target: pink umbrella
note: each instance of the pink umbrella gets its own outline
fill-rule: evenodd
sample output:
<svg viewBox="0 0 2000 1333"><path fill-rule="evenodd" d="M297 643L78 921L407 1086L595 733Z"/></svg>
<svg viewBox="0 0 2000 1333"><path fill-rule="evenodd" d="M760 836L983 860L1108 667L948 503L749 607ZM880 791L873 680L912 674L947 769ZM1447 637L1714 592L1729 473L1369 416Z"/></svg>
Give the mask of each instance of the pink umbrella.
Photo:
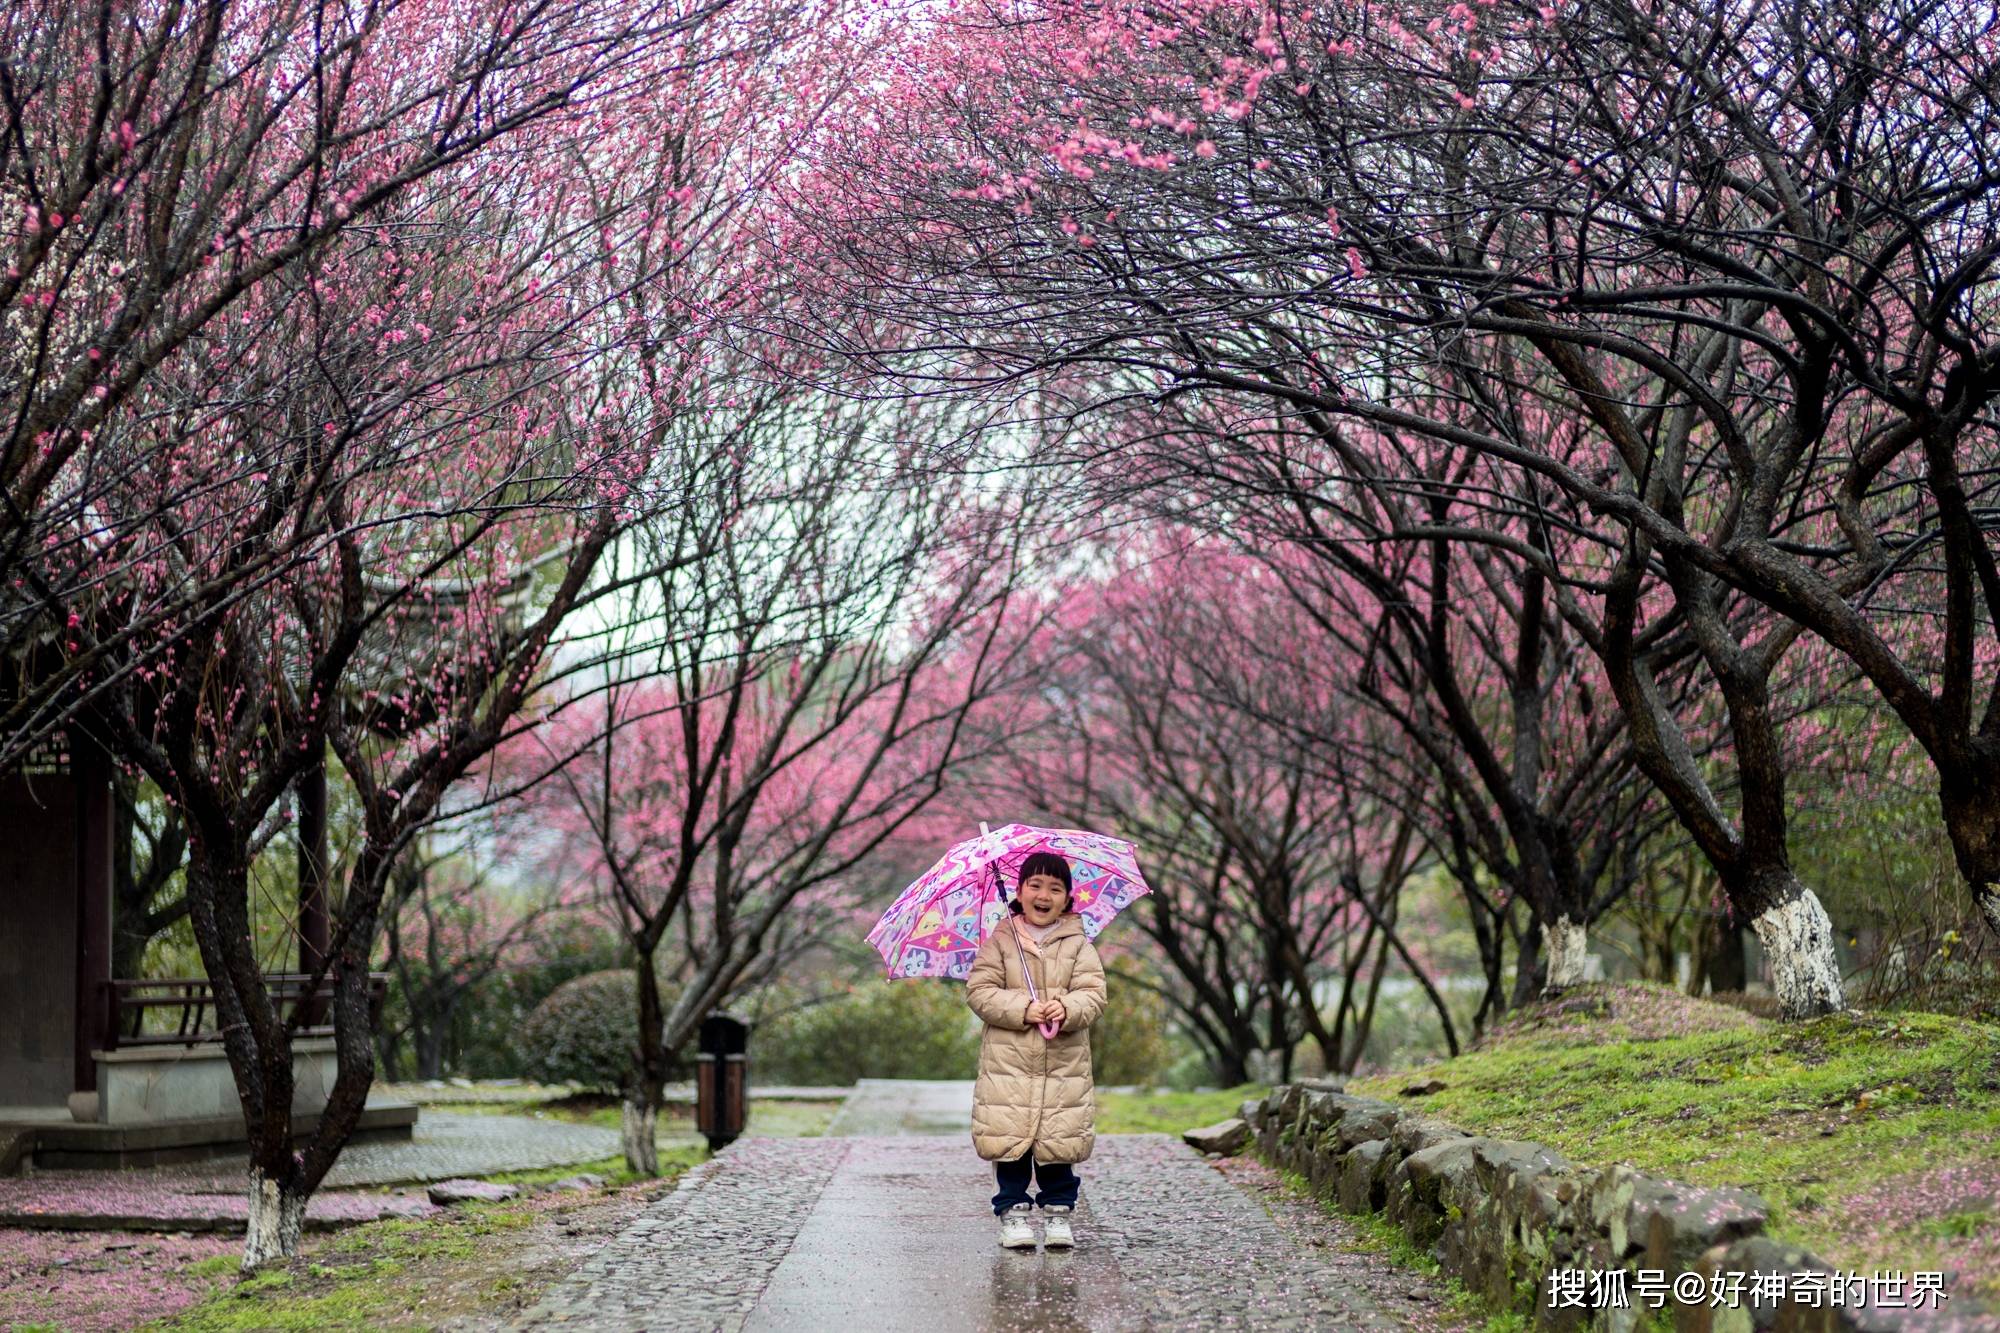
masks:
<svg viewBox="0 0 2000 1333"><path fill-rule="evenodd" d="M1150 890L1137 866L1135 846L1128 841L1087 831L1050 829L1012 823L990 831L982 823L980 836L954 845L934 866L899 895L867 937L884 958L890 978L944 977L965 980L985 936L1008 915L1006 901L1016 887L1020 864L1034 851L1050 851L1065 857L1072 870L1071 906L1080 916L1087 935L1094 938L1113 915Z"/></svg>

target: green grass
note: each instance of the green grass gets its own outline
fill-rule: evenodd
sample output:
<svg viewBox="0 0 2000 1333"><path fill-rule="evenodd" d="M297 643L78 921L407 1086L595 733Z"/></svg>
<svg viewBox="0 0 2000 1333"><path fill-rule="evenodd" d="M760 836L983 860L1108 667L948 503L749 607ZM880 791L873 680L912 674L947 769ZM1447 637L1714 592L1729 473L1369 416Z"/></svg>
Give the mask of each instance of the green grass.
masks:
<svg viewBox="0 0 2000 1333"><path fill-rule="evenodd" d="M1243 1100L1262 1096L1267 1090L1264 1086L1247 1084L1232 1089L1203 1092L1097 1093L1096 1130L1102 1134L1157 1133L1175 1134L1237 1116Z"/></svg>
<svg viewBox="0 0 2000 1333"><path fill-rule="evenodd" d="M748 1108L747 1134L772 1137L817 1137L823 1134L842 1104L838 1101L761 1100L753 1098Z"/></svg>
<svg viewBox="0 0 2000 1333"><path fill-rule="evenodd" d="M1376 1213L1349 1214L1340 1209L1332 1200L1314 1195L1305 1178L1289 1170L1280 1173L1289 1189L1297 1196L1311 1199L1328 1212L1341 1216L1350 1223L1354 1231L1358 1248L1380 1254L1397 1265L1434 1277L1442 1276L1440 1263L1432 1253L1411 1241L1402 1229ZM1458 1291L1470 1299L1470 1293L1459 1287ZM1447 1279L1455 1285L1456 1279Z"/></svg>
<svg viewBox="0 0 2000 1333"><path fill-rule="evenodd" d="M1422 1069L1354 1081L1349 1090L1409 1104L1400 1090L1426 1078L1446 1085L1421 1101L1428 1111L1472 1131L1544 1143L1587 1165L1622 1162L1690 1184L1748 1186L1771 1204L1770 1230L1844 1266L1902 1268L1945 1265L1980 1271L1966 1247L2000 1249L2000 1229L1957 1195L2000 1187L2000 1027L1936 1014L1837 1015L1798 1025L1759 1024L1706 1012L1718 1009L1645 986L1596 987L1529 1016L1491 1046ZM1936 1195L1938 1216L1921 1216L1929 1195ZM1943 1180L1936 1170L1947 1165L1960 1174Z"/></svg>
<svg viewBox="0 0 2000 1333"><path fill-rule="evenodd" d="M190 1264L185 1270L190 1275L198 1277L228 1277L240 1268L240 1258L233 1254L222 1254Z"/></svg>
<svg viewBox="0 0 2000 1333"><path fill-rule="evenodd" d="M614 1189L637 1183L646 1178L629 1170L620 1155L579 1164L490 1174L480 1178L497 1183L510 1183L528 1187L544 1185L585 1173L604 1176L607 1188ZM662 1178L671 1178L706 1159L710 1154L702 1145L679 1144L658 1149Z"/></svg>

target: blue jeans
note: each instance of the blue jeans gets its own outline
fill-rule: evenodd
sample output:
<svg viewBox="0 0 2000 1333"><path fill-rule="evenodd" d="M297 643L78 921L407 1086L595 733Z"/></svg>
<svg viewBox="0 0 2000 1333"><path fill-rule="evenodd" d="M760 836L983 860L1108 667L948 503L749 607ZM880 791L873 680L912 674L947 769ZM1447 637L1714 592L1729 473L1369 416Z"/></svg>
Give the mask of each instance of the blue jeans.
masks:
<svg viewBox="0 0 2000 1333"><path fill-rule="evenodd" d="M993 1210L997 1217L1015 1206L1030 1203L1029 1184L1033 1178L1039 1185L1039 1195L1031 1201L1043 1208L1075 1206L1081 1186L1073 1165L1064 1163L1036 1163L1029 1153L1012 1161L996 1161L994 1165L999 1191L993 1197Z"/></svg>

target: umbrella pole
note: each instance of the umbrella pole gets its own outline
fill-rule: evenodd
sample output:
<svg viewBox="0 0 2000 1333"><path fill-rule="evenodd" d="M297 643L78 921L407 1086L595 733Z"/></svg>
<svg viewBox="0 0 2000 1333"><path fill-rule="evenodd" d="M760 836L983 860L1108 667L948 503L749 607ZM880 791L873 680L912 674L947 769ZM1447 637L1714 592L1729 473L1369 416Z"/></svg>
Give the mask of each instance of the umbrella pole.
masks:
<svg viewBox="0 0 2000 1333"><path fill-rule="evenodd" d="M1007 924L1011 936L1015 942L1017 954L1032 1004L1040 1000L1018 931L1018 915L1010 914ZM1060 1028L1050 1020L1036 1025L1046 1040L1055 1038ZM995 887L1004 900L1004 889L999 878L997 865L989 865Z"/></svg>

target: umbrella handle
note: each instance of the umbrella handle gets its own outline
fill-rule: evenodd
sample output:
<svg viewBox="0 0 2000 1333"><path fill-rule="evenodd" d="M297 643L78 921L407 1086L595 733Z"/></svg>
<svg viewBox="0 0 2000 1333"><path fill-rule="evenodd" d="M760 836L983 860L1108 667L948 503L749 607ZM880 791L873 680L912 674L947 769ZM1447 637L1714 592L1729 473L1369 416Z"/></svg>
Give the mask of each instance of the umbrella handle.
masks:
<svg viewBox="0 0 2000 1333"><path fill-rule="evenodd" d="M1025 953L1020 941L1016 916L1007 923L1016 945L1017 953L1031 1000L1031 1003L1039 1000L1032 973L1029 969ZM1053 1021L1046 1021L1035 1025L1046 1040L1053 1040L1059 1033L1059 1024ZM993 875L996 885L998 884L998 873L996 868Z"/></svg>

